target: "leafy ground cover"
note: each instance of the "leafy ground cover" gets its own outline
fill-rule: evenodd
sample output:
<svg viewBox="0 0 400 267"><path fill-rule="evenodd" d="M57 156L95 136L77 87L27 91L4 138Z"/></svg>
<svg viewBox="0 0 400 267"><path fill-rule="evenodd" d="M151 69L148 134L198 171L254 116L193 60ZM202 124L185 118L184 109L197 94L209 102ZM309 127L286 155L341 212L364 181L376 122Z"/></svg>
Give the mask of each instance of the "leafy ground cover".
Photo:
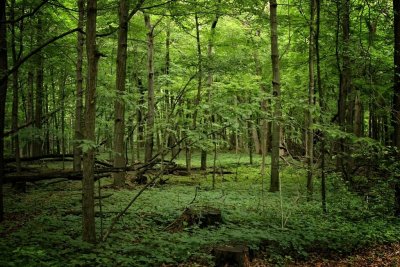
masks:
<svg viewBox="0 0 400 267"><path fill-rule="evenodd" d="M354 252L362 258L368 257L367 248L378 246L375 251L385 253L388 244L400 242L400 220L391 216L387 197L377 198L373 201L349 191L344 183L334 174L329 174L328 214L323 214L317 189L312 200L307 202L305 187L305 172L296 162L282 169L282 193L271 193L267 191L269 178L261 179L258 157L253 165L249 165L247 156L226 153L219 156L217 163L219 169L229 170L231 174L217 173L216 189L212 189L212 174L195 171L189 176L168 175L167 184L152 186L140 196L124 217L117 224L107 241L94 245L81 242L81 186L80 182L41 183L30 185L26 194L17 194L6 186L7 221L0 226L0 266L161 266L174 266L178 264L212 266L214 262L211 251L214 246L224 244L244 244L250 247L252 253L257 259L254 264L287 265L312 263L323 266L340 262L334 257L346 260L357 260L357 256L344 258ZM123 209L142 187L137 185L121 189L114 189L109 186L111 179L103 179L101 183L101 195L112 195L102 200L101 207L102 213L97 216L97 231L99 235L104 234L116 213ZM216 208L222 211L223 223L218 226L203 228L196 226L186 226L183 231L173 232L167 230L168 226L178 218L189 204L193 209ZM391 255L396 259L398 246L393 245ZM177 162L183 165L183 158ZM319 187L317 179L315 187Z"/></svg>

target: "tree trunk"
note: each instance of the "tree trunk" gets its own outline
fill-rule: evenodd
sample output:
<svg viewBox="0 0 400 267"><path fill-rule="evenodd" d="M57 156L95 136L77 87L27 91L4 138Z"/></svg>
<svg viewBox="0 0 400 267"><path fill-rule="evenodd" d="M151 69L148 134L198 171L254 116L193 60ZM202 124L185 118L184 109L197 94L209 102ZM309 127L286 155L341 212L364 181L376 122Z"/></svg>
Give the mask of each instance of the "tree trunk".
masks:
<svg viewBox="0 0 400 267"><path fill-rule="evenodd" d="M3 22L6 21L6 0L0 0L0 222L4 220L3 190L4 168L4 141L5 115L5 107L7 90L8 78L6 74L8 66L7 55L7 47L6 28L6 24Z"/></svg>
<svg viewBox="0 0 400 267"><path fill-rule="evenodd" d="M146 121L146 135L145 158L145 162L149 162L151 160L153 153L154 139L153 134L154 136L154 121L155 117L154 80L154 64L153 66L154 60L154 27L151 25L150 16L151 15L145 14L144 17L145 24L148 30L147 35L147 43L148 63L147 67L148 79L148 111Z"/></svg>
<svg viewBox="0 0 400 267"><path fill-rule="evenodd" d="M326 108L325 107L325 93L322 86L321 76L320 53L319 41L320 27L320 16L321 0L317 0L317 12L316 29L315 40L317 72L317 88L319 95L319 103L321 111L321 123L324 123L324 116ZM321 131L321 137L320 135L321 145L320 143L321 154L321 200L323 212L325 213L327 212L326 203L326 185L325 162L325 133Z"/></svg>
<svg viewBox="0 0 400 267"><path fill-rule="evenodd" d="M127 56L128 19L129 2L126 0L120 0L119 7L119 21L118 42L117 59L116 82L116 97L114 109L115 110L114 133L114 147L115 151L114 160L114 167L125 167L126 163L124 148L125 119L125 105L123 96L125 92L126 66ZM121 172L113 175L115 186L123 186L125 183L125 173Z"/></svg>
<svg viewBox="0 0 400 267"><path fill-rule="evenodd" d="M18 120L19 98L19 72L17 69L13 74L13 91L12 114L12 130L16 132L16 133L13 137L14 156L16 160L16 166L17 172L20 172L21 170L20 152L19 135L17 131L18 127ZM12 23L11 28L11 41L12 55L13 65L15 65L18 59L16 48L16 33L15 29L16 27L15 23ZM10 19L14 22L15 16L15 0L11 0L11 15Z"/></svg>
<svg viewBox="0 0 400 267"><path fill-rule="evenodd" d="M271 164L271 169L270 192L276 192L280 190L279 166L280 138L281 133L280 128L281 111L280 94L281 94L280 87L279 55L277 23L277 0L270 0L270 17L271 39L271 49L272 71L272 83L273 87L274 107L274 120L272 125Z"/></svg>
<svg viewBox="0 0 400 267"><path fill-rule="evenodd" d="M41 131L42 127L42 123L41 121L43 110L43 77L44 75L43 56L40 51L36 56L36 89L35 112L35 120L36 136L34 140L33 149L33 156L38 156L42 155L42 145L43 143ZM40 43L43 37L43 30L42 19L38 17L37 26L37 43Z"/></svg>
<svg viewBox="0 0 400 267"><path fill-rule="evenodd" d="M262 158L261 167L261 175L264 179L266 172L266 157L268 150L268 138L269 126L266 117L265 119L268 108L268 99L262 99L260 107L262 113L262 117L260 121L260 150ZM260 77L260 89L262 94L267 94L268 89L263 81L262 83L263 71L262 66L259 57L259 53L257 47L254 52L255 69L256 75ZM260 38L260 32L258 29L257 33L257 37Z"/></svg>
<svg viewBox="0 0 400 267"><path fill-rule="evenodd" d="M208 43L208 48L207 55L208 59L210 65L213 59L213 48L214 44L215 30L219 19L219 15L217 14L214 19L212 23L210 33L210 37ZM208 73L207 82L207 86L209 91L208 96L208 100L210 103L211 99L211 88L213 81L213 75L212 70L209 66ZM206 170L207 168L207 150L203 149L202 148L201 155L201 170ZM200 37L198 37L199 39L200 41Z"/></svg>
<svg viewBox="0 0 400 267"><path fill-rule="evenodd" d="M31 69L28 72L28 82L27 80L28 85L27 102L27 121L25 122L29 123L33 122L34 118L34 92L34 74ZM32 145L33 145L31 141L29 140L26 145L27 147L27 155L25 156L32 156L33 150Z"/></svg>
<svg viewBox="0 0 400 267"><path fill-rule="evenodd" d="M82 71L83 59L84 36L82 32L78 32L77 37L77 51L76 74L76 91L75 114L75 125L74 134L75 142L73 146L74 155L73 166L73 170L76 171L81 170L81 160L82 150L80 146L80 142L83 138L83 89L83 69ZM78 0L77 5L78 3L79 16L78 23L78 27L83 29L84 23L84 11L85 5L84 0Z"/></svg>
<svg viewBox="0 0 400 267"><path fill-rule="evenodd" d="M137 126L138 124L137 131L137 140L136 144L137 146L136 150L137 154L137 160L140 161L140 151L143 146L144 138L144 124L143 113L142 106L143 108L145 102L144 97L145 89L143 85L142 81L138 76L137 79L137 85L139 93L139 98L136 118L137 116Z"/></svg>
<svg viewBox="0 0 400 267"><path fill-rule="evenodd" d="M96 92L96 83L98 68L98 62L99 56L96 45L96 29L97 7L97 0L87 0L87 14L86 37L87 65L87 79L86 96L85 119L85 126L84 137L86 141L92 142L92 146L83 153L83 178L82 182L83 190L82 200L83 220L83 240L94 244L96 240L95 221L94 196L94 156L95 128L96 106L96 100L95 96Z"/></svg>
<svg viewBox="0 0 400 267"><path fill-rule="evenodd" d="M314 70L315 52L314 54L315 38L315 28L314 30L315 22L315 16L316 0L310 0L310 25L309 48L309 74L308 107L306 113L306 148L307 170L307 186L308 198L312 197L313 191L313 140L314 136L313 131L313 119L312 112L314 105L314 89L315 91L314 82L315 84Z"/></svg>
<svg viewBox="0 0 400 267"><path fill-rule="evenodd" d="M393 138L393 145L400 149L400 4L398 0L393 0L394 22L394 63L395 67L393 93L392 123L394 129ZM400 178L397 178L397 181L395 183L395 212L396 216L400 216Z"/></svg>
<svg viewBox="0 0 400 267"><path fill-rule="evenodd" d="M351 93L351 81L350 42L350 0L342 0L342 17L342 35L343 49L341 57L342 59L340 78L339 106L338 111L339 118L339 122L343 129L349 131L350 123L352 124L351 116L353 115L348 114L354 112L350 108L348 99Z"/></svg>
<svg viewBox="0 0 400 267"><path fill-rule="evenodd" d="M358 137L362 137L363 135L363 118L362 105L360 93L360 90L356 90L355 92L354 111L354 118L353 133Z"/></svg>
<svg viewBox="0 0 400 267"><path fill-rule="evenodd" d="M395 37L394 46L394 64L395 68L393 94L392 122L393 127L394 131L393 136L393 145L400 148L400 2L396 0L393 0L394 18L394 39Z"/></svg>

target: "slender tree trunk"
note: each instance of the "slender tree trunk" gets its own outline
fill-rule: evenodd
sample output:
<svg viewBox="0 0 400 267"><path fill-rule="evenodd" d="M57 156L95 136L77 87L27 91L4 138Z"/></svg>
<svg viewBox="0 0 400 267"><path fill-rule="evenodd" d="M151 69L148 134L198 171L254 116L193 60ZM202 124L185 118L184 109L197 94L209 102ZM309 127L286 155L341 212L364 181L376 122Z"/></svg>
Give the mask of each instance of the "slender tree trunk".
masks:
<svg viewBox="0 0 400 267"><path fill-rule="evenodd" d="M393 0L394 18L394 64L395 68L394 83L393 101L392 118L392 123L394 131L393 136L393 145L400 148L400 1Z"/></svg>
<svg viewBox="0 0 400 267"><path fill-rule="evenodd" d="M400 149L400 2L397 0L393 0L394 22L394 63L395 67L393 93L392 121L393 129L394 127L393 140L393 145ZM395 183L395 212L396 216L400 216L400 178L397 178L397 181Z"/></svg>
<svg viewBox="0 0 400 267"><path fill-rule="evenodd" d="M154 27L151 25L150 16L151 15L145 14L144 17L145 24L148 30L147 35L147 46L148 60L147 64L148 82L148 109L146 121L146 137L145 158L145 162L149 162L153 155L154 137L154 123L155 117L154 80Z"/></svg>
<svg viewBox="0 0 400 267"><path fill-rule="evenodd" d="M137 122L138 126L137 135L137 143L136 141L137 148L136 150L137 154L137 158L140 162L140 151L142 147L142 145L144 141L144 125L143 112L142 108L145 102L144 98L144 94L145 90L142 82L140 78L138 76L137 79L137 85L139 93L139 98L137 112Z"/></svg>
<svg viewBox="0 0 400 267"><path fill-rule="evenodd" d="M281 109L280 96L281 92L280 87L280 81L279 58L279 52L278 39L277 6L277 0L270 0L270 16L271 38L271 49L272 71L272 83L273 87L274 107L274 120L272 126L272 142L271 146L272 151L271 156L271 169L270 192L276 192L280 190L279 165L280 149L279 145L281 136L281 127L280 123L281 115Z"/></svg>
<svg viewBox="0 0 400 267"><path fill-rule="evenodd" d="M250 165L254 164L253 163L253 150L254 146L253 145L252 130L252 118L250 117L247 122L247 138L248 144L249 161Z"/></svg>
<svg viewBox="0 0 400 267"><path fill-rule="evenodd" d="M195 16L196 34L196 39L198 63L198 79L197 94L194 103L193 123L192 127L194 131L195 130L197 126L197 117L199 105L201 101L202 81L203 75L202 56L201 47L199 23L198 16L196 12Z"/></svg>
<svg viewBox="0 0 400 267"><path fill-rule="evenodd" d="M84 136L87 141L93 142L93 147L92 147L83 152L83 178L82 182L83 188L82 204L83 214L83 240L92 243L96 242L94 198L94 156L95 128L96 106L96 83L98 68L98 62L99 56L96 45L96 29L97 7L97 0L87 0L87 14L86 37L87 63L87 72L86 102L85 109L85 127Z"/></svg>
<svg viewBox="0 0 400 267"><path fill-rule="evenodd" d="M351 117L353 116L348 113L352 113L348 101L349 96L351 93L351 78L350 45L350 0L342 0L342 6L341 4L342 12L341 16L342 34L343 50L341 55L342 61L341 73L340 80L339 105L339 122L344 130L349 130L349 121L352 125Z"/></svg>
<svg viewBox="0 0 400 267"><path fill-rule="evenodd" d="M353 133L358 137L364 136L363 135L363 118L362 105L360 93L360 90L355 90L354 110L354 120Z"/></svg>
<svg viewBox="0 0 400 267"><path fill-rule="evenodd" d="M43 141L41 136L42 124L41 119L43 115L43 93L44 65L43 60L44 62L43 56L41 52L39 52L36 57L36 88L35 111L35 127L38 132L34 141L33 156L42 156L42 149ZM37 23L37 41L39 44L43 37L43 27L42 20L39 16Z"/></svg>
<svg viewBox="0 0 400 267"><path fill-rule="evenodd" d="M315 38L315 16L316 0L310 0L310 20L309 53L309 77L308 104L308 108L306 112L306 148L307 170L307 184L308 198L311 198L313 191L313 149L314 151L313 143L313 139L314 135L313 130L313 119L312 112L314 105L314 89L315 91L314 82L315 84L314 70L315 52L314 54Z"/></svg>
<svg viewBox="0 0 400 267"><path fill-rule="evenodd" d="M260 150L262 158L261 167L261 176L264 178L266 174L266 157L268 150L268 145L269 147L268 140L269 126L266 117L265 119L268 108L268 99L262 99L260 107L262 112L262 117L260 121ZM259 56L258 48L256 48L254 52L254 56L255 66L256 75L262 79L263 75L263 71ZM260 89L262 94L266 94L268 90L266 84L262 82L260 84ZM260 31L257 31L257 37L260 38Z"/></svg>
<svg viewBox="0 0 400 267"><path fill-rule="evenodd" d="M3 192L4 167L4 141L5 115L5 108L7 89L8 81L8 77L6 74L8 68L7 49L6 24L2 22L6 21L6 0L0 0L0 222L4 220L4 215Z"/></svg>
<svg viewBox="0 0 400 267"><path fill-rule="evenodd" d="M13 92L12 115L12 130L16 132L16 133L13 137L14 152L14 156L16 160L16 164L17 172L20 172L21 170L20 152L19 135L17 131L18 127L18 120L19 98L19 72L17 69L13 74ZM15 29L16 27L15 23L12 23L11 28L11 43L13 64L14 66L18 59L16 48L16 33ZM10 19L14 22L15 16L15 0L11 0L11 15ZM25 183L23 183L23 191L25 191L24 186Z"/></svg>
<svg viewBox="0 0 400 267"><path fill-rule="evenodd" d="M123 97L125 90L126 69L127 53L128 22L129 1L125 0L120 0L119 7L119 21L118 42L117 59L116 82L116 97L114 109L115 110L114 133L114 147L115 151L114 160L114 167L126 167L126 162L124 150L125 117L125 105ZM114 186L124 186L125 182L125 173L123 172L113 174Z"/></svg>
<svg viewBox="0 0 400 267"><path fill-rule="evenodd" d="M325 93L322 86L321 76L320 53L319 39L320 31L320 18L321 0L317 0L317 12L316 29L315 40L317 72L317 88L319 95L319 103L321 111L321 117L320 119L323 124L324 122L324 116L326 108L325 101ZM320 135L321 145L320 143L321 151L321 199L323 212L325 213L327 212L326 203L326 185L325 162L325 144L326 144L324 132L321 131Z"/></svg>
<svg viewBox="0 0 400 267"><path fill-rule="evenodd" d="M81 160L82 150L80 146L80 143L83 138L83 89L83 58L84 36L82 32L78 32L77 37L77 51L76 74L76 91L75 114L74 134L75 142L73 148L74 153L73 166L74 171L78 171L81 170ZM84 23L85 9L84 11L85 5L84 0L78 0L77 3L79 12L78 27L83 29Z"/></svg>
<svg viewBox="0 0 400 267"><path fill-rule="evenodd" d="M212 62L213 58L213 50L214 44L215 30L219 19L219 15L217 14L214 19L211 26L210 33L210 37L208 43L208 48L207 55L209 63L209 64ZM213 75L212 70L209 66L208 72L207 83L207 87L209 91L208 96L208 101L211 101L211 89L213 81ZM203 149L202 148L201 155L201 170L206 170L207 168L207 150ZM201 53L200 47L198 47L198 51ZM198 36L199 43L200 45L200 36ZM199 30L196 31L199 32Z"/></svg>
<svg viewBox="0 0 400 267"><path fill-rule="evenodd" d="M28 85L27 102L27 123L33 122L34 118L34 93L34 74L31 69L28 72L28 82L27 80ZM33 150L32 145L33 145L30 139L27 143L27 155L28 157L33 155L32 152Z"/></svg>

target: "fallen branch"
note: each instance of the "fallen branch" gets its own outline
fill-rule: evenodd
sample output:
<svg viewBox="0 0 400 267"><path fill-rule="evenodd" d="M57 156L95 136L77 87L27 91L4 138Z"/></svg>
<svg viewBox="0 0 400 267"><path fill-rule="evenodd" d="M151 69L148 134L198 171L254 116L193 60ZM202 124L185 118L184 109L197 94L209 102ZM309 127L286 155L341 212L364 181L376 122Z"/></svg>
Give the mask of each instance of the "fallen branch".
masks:
<svg viewBox="0 0 400 267"><path fill-rule="evenodd" d="M82 180L83 175L81 171L62 171L59 170L55 171L35 174L29 173L25 173L11 174L4 176L4 183L21 182L34 182L44 180L63 178L70 180ZM109 169L102 169L100 170L95 170L95 180L102 178L111 176L111 173L116 172L120 172L121 170L114 171Z"/></svg>

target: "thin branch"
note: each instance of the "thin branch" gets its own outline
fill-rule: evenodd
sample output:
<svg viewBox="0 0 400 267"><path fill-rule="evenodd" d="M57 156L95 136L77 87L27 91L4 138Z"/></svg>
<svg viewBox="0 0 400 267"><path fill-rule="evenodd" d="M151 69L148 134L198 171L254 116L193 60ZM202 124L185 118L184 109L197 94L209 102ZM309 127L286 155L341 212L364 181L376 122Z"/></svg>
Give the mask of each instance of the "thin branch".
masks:
<svg viewBox="0 0 400 267"><path fill-rule="evenodd" d="M14 20L2 21L1 20L0 24L6 23L4 24L9 24L16 23L28 17L32 16L41 9L41 7L45 5L50 0L43 0L32 12L25 14L18 18Z"/></svg>
<svg viewBox="0 0 400 267"><path fill-rule="evenodd" d="M3 137L6 137L16 133L22 129L26 128L35 123L35 120L33 120L25 124L20 126L16 129L14 129L10 131L4 133ZM43 123L47 121L52 115L61 110L61 108L59 108L47 114L43 116L42 115L41 122Z"/></svg>
<svg viewBox="0 0 400 267"><path fill-rule="evenodd" d="M46 42L34 49L25 56L20 59L11 69L7 71L3 77L1 79L0 84L4 82L5 79L17 70L24 63L30 58L39 52L44 48L50 44L53 43L58 40L75 32L83 32L81 28L77 28L70 30L52 38L46 41Z"/></svg>

